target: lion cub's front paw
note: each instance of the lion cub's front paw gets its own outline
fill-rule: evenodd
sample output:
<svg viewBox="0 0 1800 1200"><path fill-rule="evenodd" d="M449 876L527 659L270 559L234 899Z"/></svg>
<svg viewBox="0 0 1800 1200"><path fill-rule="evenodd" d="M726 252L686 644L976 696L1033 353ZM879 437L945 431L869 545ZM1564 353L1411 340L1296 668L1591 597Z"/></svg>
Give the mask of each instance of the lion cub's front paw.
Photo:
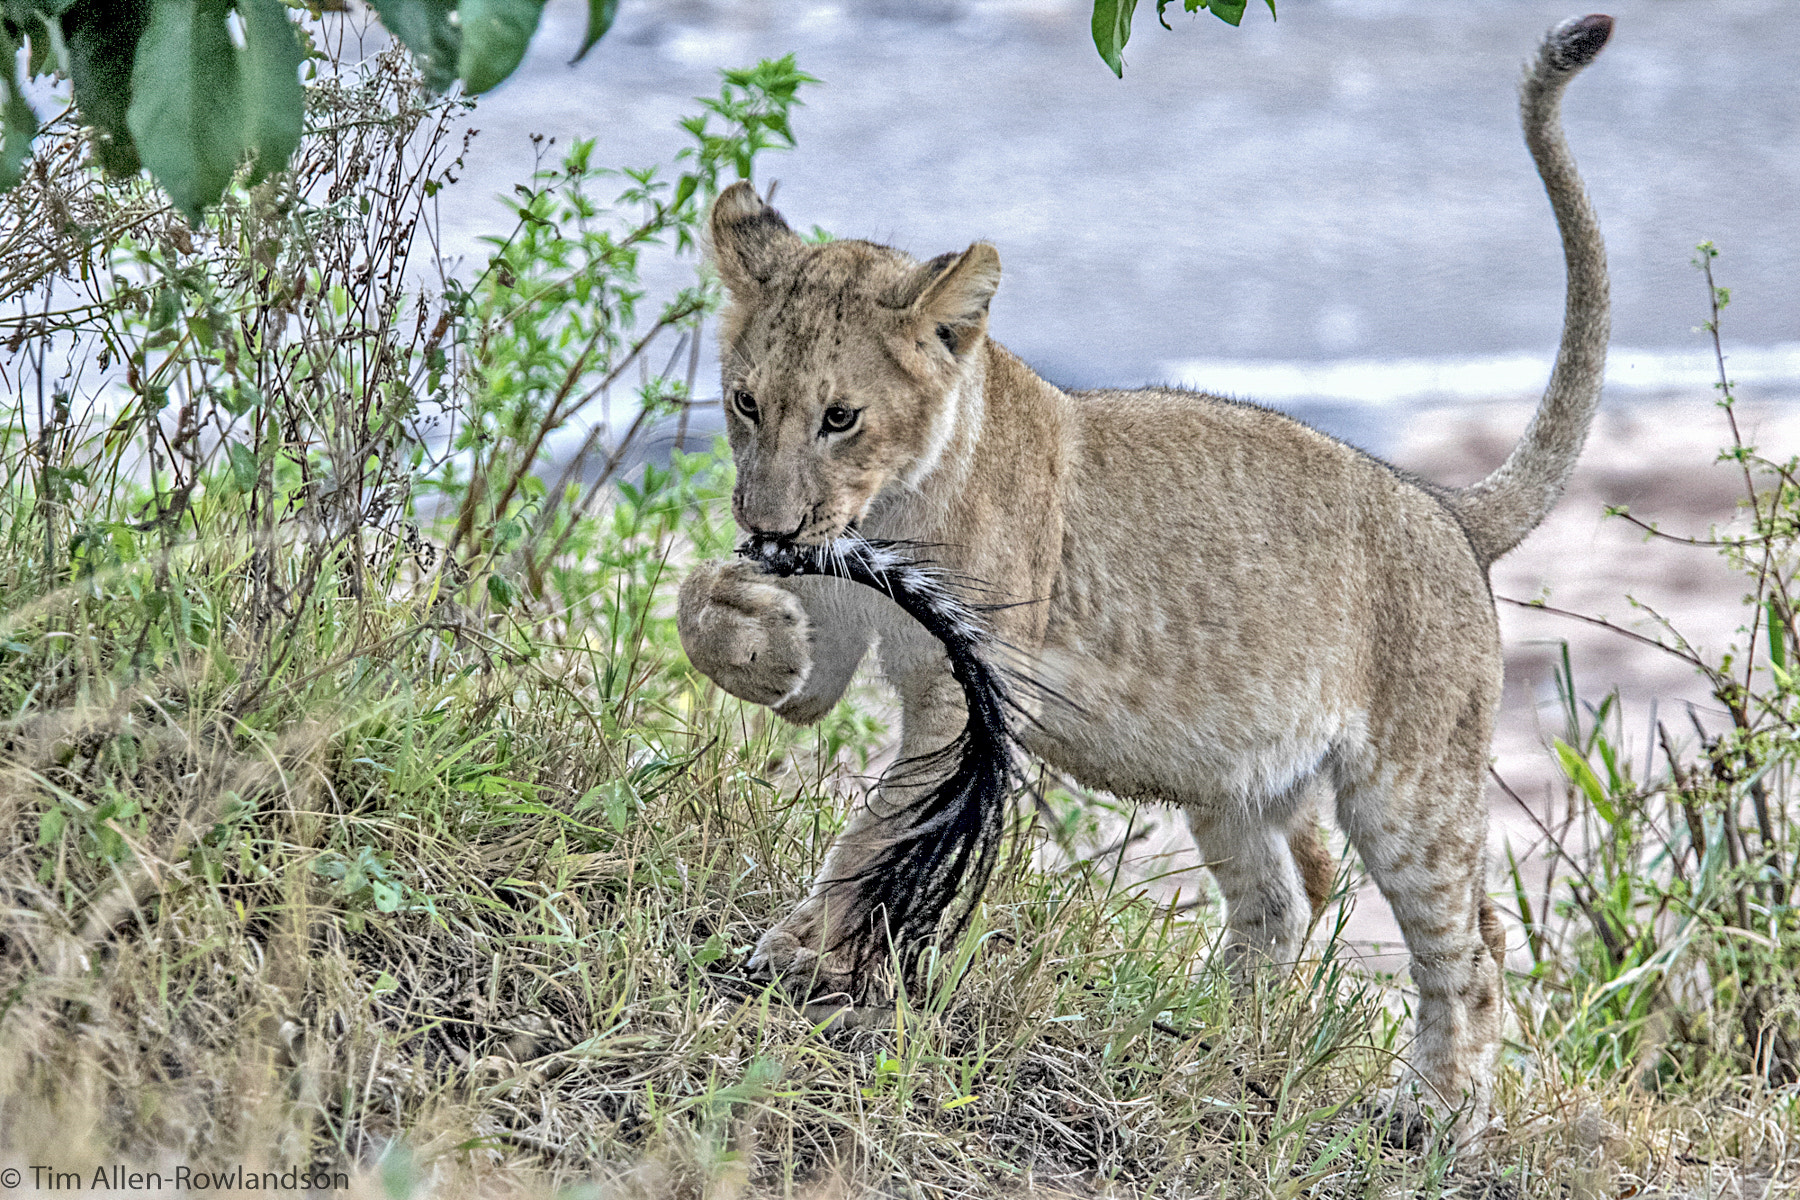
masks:
<svg viewBox="0 0 1800 1200"><path fill-rule="evenodd" d="M802 686L811 669L810 628L800 601L790 592L767 581L769 577L757 564L739 559L703 563L691 572L678 591L677 627L684 649L694 666L728 692L755 703L773 705Z"/></svg>
<svg viewBox="0 0 1800 1200"><path fill-rule="evenodd" d="M759 940L746 967L754 975L778 978L797 999L818 1001L834 997L850 997L854 983L854 973L846 957L838 951L821 951L816 945L818 933L804 907L769 930Z"/></svg>

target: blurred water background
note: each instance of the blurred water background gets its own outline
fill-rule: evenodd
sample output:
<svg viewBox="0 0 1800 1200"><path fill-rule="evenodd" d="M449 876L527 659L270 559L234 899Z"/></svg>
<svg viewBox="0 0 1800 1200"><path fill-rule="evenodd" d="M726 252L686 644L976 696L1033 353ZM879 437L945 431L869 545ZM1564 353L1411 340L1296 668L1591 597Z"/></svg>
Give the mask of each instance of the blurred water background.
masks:
<svg viewBox="0 0 1800 1200"><path fill-rule="evenodd" d="M1168 33L1144 0L1120 81L1093 51L1086 0L625 0L613 31L578 66L567 66L586 12L577 0L552 0L526 66L473 114L480 131L455 203L446 204L446 252L479 260L478 236L506 225L496 200L532 167L531 134L597 138L597 163L661 161L686 141L673 123L726 67L791 52L820 80L794 124L799 149L767 160L779 205L796 226L886 242L926 257L984 238L1000 248L1006 276L993 307L992 333L1051 379L1077 387L1175 381L1280 404L1379 453L1395 450L1410 414L1438 404L1525 396L1541 388L1560 327L1562 276L1556 230L1516 128L1517 68L1545 28L1575 11L1568 0L1278 0L1279 21L1253 4L1239 30L1172 6ZM1566 124L1609 238L1615 312L1611 403L1707 388L1711 375L1702 337L1705 291L1690 263L1696 241L1714 239L1733 298L1725 326L1746 400L1800 393L1800 7L1782 0L1619 0L1614 43L1569 93ZM701 394L717 394L708 344Z"/></svg>

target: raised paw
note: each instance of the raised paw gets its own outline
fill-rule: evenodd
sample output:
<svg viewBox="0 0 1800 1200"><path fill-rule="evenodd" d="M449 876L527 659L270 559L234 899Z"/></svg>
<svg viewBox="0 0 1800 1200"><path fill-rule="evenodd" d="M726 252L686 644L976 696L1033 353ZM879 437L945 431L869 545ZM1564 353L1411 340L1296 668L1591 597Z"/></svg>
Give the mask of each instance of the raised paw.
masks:
<svg viewBox="0 0 1800 1200"><path fill-rule="evenodd" d="M810 631L804 609L792 592L774 584L764 569L742 558L701 563L684 580L678 595L677 626L683 647L694 666L731 694L758 704L774 705L803 686L811 668Z"/></svg>

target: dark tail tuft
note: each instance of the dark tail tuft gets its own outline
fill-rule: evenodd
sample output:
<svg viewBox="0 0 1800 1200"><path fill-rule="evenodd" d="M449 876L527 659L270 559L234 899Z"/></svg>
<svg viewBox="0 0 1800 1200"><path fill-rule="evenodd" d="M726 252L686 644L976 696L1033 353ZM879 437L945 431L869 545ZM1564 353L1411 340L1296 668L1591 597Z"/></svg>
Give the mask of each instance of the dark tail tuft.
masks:
<svg viewBox="0 0 1800 1200"><path fill-rule="evenodd" d="M1560 71L1573 71L1581 69L1593 61L1608 42L1613 29L1613 18L1604 14L1592 14L1567 20L1552 30L1546 39L1543 52L1551 66Z"/></svg>
<svg viewBox="0 0 1800 1200"><path fill-rule="evenodd" d="M1016 708L1005 682L982 655L989 637L971 607L945 586L946 577L891 543L848 538L827 546L803 546L755 538L739 552L781 575L814 574L846 578L884 592L943 644L968 709L967 724L959 737L936 753L897 764L893 770L938 780L892 816L906 831L880 851L856 878L822 881L828 886L839 884L852 910L832 923L843 932L836 948L850 954L858 980L867 981L886 958L890 943L899 949L903 969L910 969L926 946L953 941L967 926L996 863L1015 772L1010 714ZM906 782L891 772L885 783Z"/></svg>

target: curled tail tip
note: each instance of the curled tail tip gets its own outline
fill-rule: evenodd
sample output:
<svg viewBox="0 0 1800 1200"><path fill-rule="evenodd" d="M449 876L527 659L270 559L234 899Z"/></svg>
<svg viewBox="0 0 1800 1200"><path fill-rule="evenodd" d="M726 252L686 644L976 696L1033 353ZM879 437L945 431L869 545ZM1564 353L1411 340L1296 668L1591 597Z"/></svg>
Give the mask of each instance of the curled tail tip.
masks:
<svg viewBox="0 0 1800 1200"><path fill-rule="evenodd" d="M1549 31L1543 43L1537 65L1539 73L1567 75L1580 71L1594 60L1609 41L1614 25L1613 17L1605 14L1591 14L1566 20Z"/></svg>

